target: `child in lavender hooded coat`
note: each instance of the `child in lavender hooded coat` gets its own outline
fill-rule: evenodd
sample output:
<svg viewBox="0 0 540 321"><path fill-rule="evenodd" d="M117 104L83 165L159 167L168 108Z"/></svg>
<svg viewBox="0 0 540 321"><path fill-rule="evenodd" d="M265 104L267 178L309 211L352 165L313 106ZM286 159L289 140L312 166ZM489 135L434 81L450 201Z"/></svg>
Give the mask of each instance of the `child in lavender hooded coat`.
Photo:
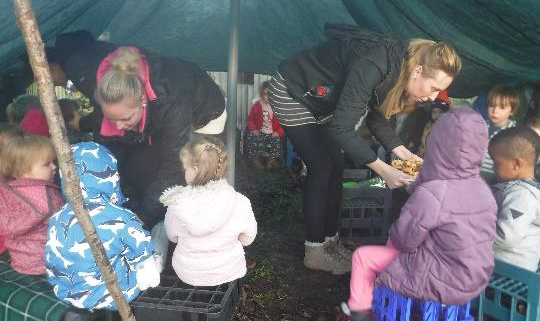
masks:
<svg viewBox="0 0 540 321"><path fill-rule="evenodd" d="M390 228L388 246L367 246L358 248L353 255L351 281L351 296L344 310L350 309L352 320L371 320L369 312L376 275L380 273L377 282L405 296L426 300L438 301L447 304L464 304L483 291L494 268L493 246L495 233L497 206L489 187L478 175L488 143L487 127L481 116L471 109L463 108L453 110L440 117L428 139L427 153L418 180L410 186L411 196L402 209L399 218Z"/></svg>

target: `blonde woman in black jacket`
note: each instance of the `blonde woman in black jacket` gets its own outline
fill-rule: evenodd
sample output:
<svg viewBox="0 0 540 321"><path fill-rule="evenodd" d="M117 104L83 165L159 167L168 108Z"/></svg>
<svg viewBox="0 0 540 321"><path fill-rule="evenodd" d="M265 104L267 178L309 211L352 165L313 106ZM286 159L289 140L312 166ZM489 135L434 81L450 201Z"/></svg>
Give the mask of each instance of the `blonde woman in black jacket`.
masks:
<svg viewBox="0 0 540 321"><path fill-rule="evenodd" d="M288 137L307 165L308 175L303 197L303 207L307 230L304 264L308 268L340 274L350 271L351 251L344 248L337 233L337 222L341 199L343 167L343 153L347 154L357 166L367 166L382 177L390 189L409 185L412 178L381 161L355 131L365 122L376 139L400 159L422 160L403 146L387 120L396 114L414 109L416 102L434 100L440 91L446 89L457 75L461 67L461 61L457 53L449 44L420 39L413 39L405 44L394 38L353 26L341 25L326 25L326 34L330 39L317 47L301 52L281 63L270 84L269 101Z"/></svg>
<svg viewBox="0 0 540 321"><path fill-rule="evenodd" d="M94 40L88 32L76 31L58 37L55 43L60 63L66 74L83 94L95 98L97 109L83 122L94 134L94 141L104 144L113 152L118 160L123 190L129 197L135 199L132 208L145 224L145 228L150 229L164 217L165 211L158 198L166 188L176 185L185 185L184 176L178 155L181 148L193 133L208 134L218 134L223 131L226 118L224 95L207 73L194 64L183 60L163 57L135 47L120 47L110 43Z"/></svg>

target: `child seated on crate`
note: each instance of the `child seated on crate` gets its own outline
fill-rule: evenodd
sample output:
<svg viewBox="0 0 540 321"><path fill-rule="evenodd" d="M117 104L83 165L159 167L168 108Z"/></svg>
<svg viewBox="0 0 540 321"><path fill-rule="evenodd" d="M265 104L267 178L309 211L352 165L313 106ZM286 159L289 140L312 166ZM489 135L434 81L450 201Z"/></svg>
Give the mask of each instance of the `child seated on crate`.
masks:
<svg viewBox="0 0 540 321"><path fill-rule="evenodd" d="M278 120L274 114L268 100L268 91L270 87L270 81L264 81L259 88L259 93L260 99L253 104L247 118L247 125L246 146L247 154L253 166L260 169L278 167L280 164L281 152L281 139L286 135Z"/></svg>
<svg viewBox="0 0 540 321"><path fill-rule="evenodd" d="M490 140L489 153L494 162L495 172L500 182L492 187L498 207L497 230L494 248L495 258L502 260L528 270L537 271L540 259L540 183L534 179L534 170L540 147L540 138L532 129L525 127L515 127L500 132Z"/></svg>
<svg viewBox="0 0 540 321"><path fill-rule="evenodd" d="M185 179L188 186L176 186L166 190L159 200L168 208L165 217L165 228L167 235L172 242L177 243L172 259L173 268L183 282L196 286L216 286L243 277L246 272L246 263L243 247L252 243L257 233L257 224L249 200L230 186L224 178L227 170L227 155L224 145L219 139L212 137L196 137L182 148L179 155L185 172Z"/></svg>
<svg viewBox="0 0 540 321"><path fill-rule="evenodd" d="M56 169L54 162L56 155L50 139L40 136L24 134L13 137L2 148L0 156L0 172L7 180L0 182L0 233L5 239L5 245L10 255L12 268L16 271L23 274L38 275L45 274L45 265L44 248L47 237L47 220L65 203L59 188L52 182Z"/></svg>
<svg viewBox="0 0 540 321"><path fill-rule="evenodd" d="M389 229L389 239L386 246L362 246L353 253L350 287L350 298L348 304L342 303L344 313L350 313L353 321L372 320L370 313L375 279L379 273L378 283L385 286L402 295L418 299L438 301L444 304L464 304L481 293L487 284L494 267L493 246L497 208L491 190L478 174L488 142L487 126L479 113L467 108L452 110L445 114L436 122L428 139L428 147L418 179L410 187L411 196L402 209L399 218Z"/></svg>
<svg viewBox="0 0 540 321"><path fill-rule="evenodd" d="M134 213L122 206L126 201L120 189L120 179L117 169L117 161L110 151L103 146L93 142L87 142L72 145L73 156L82 191L84 204L96 229L111 264L112 271L116 274L119 286L128 302L136 298L142 290L158 285L162 267L157 261L149 232L143 229L141 222ZM49 221L47 242L45 248L48 281L53 287L54 292L59 299L77 308L88 309L117 309L110 294L81 227L74 213L73 206L68 202L61 210L51 217ZM62 181L64 188L66 183Z"/></svg>

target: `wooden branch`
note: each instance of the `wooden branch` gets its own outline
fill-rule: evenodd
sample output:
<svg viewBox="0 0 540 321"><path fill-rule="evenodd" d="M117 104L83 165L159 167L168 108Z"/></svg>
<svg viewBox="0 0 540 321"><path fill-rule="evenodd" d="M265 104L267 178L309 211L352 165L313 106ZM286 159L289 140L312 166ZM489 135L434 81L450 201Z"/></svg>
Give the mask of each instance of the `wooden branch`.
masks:
<svg viewBox="0 0 540 321"><path fill-rule="evenodd" d="M121 290L118 285L116 276L113 272L103 246L97 234L96 230L84 205L79 179L77 175L64 123L55 94L54 88L44 50L44 46L36 19L31 4L30 0L13 0L17 15L17 23L22 32L25 41L30 63L38 85L38 90L43 109L47 119L49 130L57 155L60 169L63 175L65 182L64 194L73 207L75 215L85 235L107 287L113 298L124 321L136 321L128 304L125 300Z"/></svg>

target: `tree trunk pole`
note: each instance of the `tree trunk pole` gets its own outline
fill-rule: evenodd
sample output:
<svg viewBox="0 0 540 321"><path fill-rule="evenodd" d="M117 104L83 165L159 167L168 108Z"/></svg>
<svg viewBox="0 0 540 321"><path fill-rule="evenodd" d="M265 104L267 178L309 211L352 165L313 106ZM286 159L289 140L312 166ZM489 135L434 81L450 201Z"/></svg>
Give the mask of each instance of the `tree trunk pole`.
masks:
<svg viewBox="0 0 540 321"><path fill-rule="evenodd" d="M43 109L46 116L51 137L58 158L59 166L65 181L64 194L73 207L75 215L85 235L97 264L101 272L107 287L115 302L123 321L136 321L118 285L116 277L112 270L104 248L97 234L96 230L86 209L83 204L83 199L79 179L77 175L64 123L55 94L53 84L44 50L44 46L36 19L29 0L13 0L17 16L17 23L22 32L29 58L30 63L38 85L38 90Z"/></svg>

